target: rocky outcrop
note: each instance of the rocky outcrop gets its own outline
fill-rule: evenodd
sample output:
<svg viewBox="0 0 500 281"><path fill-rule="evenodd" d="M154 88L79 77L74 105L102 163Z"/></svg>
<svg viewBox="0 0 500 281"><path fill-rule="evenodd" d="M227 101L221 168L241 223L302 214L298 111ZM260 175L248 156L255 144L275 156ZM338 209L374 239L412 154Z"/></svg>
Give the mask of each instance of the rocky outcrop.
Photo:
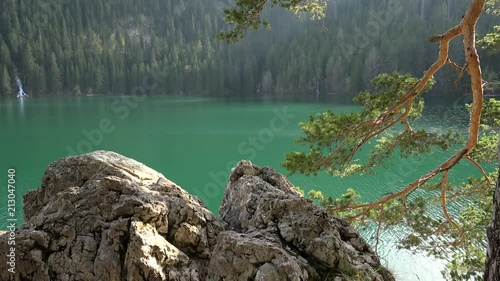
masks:
<svg viewBox="0 0 500 281"><path fill-rule="evenodd" d="M230 182L226 188L223 200L219 211L221 218L232 231L220 234L209 267L209 280L246 280L250 279L265 280L392 280L391 275L381 266L378 258L357 232L344 221L330 216L324 208L314 205L311 200L304 198L286 178L269 167L259 169L247 161L241 161L233 171ZM235 267L234 264L247 264L244 268Z"/></svg>
<svg viewBox="0 0 500 281"><path fill-rule="evenodd" d="M201 201L155 171L142 164L112 152L97 151L93 153L74 157L64 158L50 165L43 178L41 187L24 195L24 207L25 225L17 230L17 247L16 280L135 280L203 280L215 237L224 227ZM13 275L2 270L0 274L0 280L14 280ZM0 263L5 264L2 253Z"/></svg>
<svg viewBox="0 0 500 281"><path fill-rule="evenodd" d="M65 158L50 164L44 176L41 187L24 195L25 224L16 231L16 261L15 274L6 270L8 233L0 233L0 280L65 280L128 280L132 281L153 280L395 280L382 266L372 250L347 223L328 215L325 210L300 195L286 178L270 168L261 168L243 160L233 169L220 209L221 218L216 218L199 199L189 194L159 173L133 160L112 152L98 151L88 154Z"/></svg>

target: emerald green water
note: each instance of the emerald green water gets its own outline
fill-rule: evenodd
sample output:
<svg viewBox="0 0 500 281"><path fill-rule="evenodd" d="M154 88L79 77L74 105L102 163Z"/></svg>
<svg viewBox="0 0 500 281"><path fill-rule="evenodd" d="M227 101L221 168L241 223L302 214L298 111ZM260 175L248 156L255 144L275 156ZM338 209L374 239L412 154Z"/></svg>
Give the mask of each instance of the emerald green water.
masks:
<svg viewBox="0 0 500 281"><path fill-rule="evenodd" d="M156 96L137 100L121 97L31 98L22 100L16 99L0 99L0 128L2 135L0 142L1 157L0 174L0 229L5 230L8 224L7 199L7 171L11 168L15 169L16 191L16 213L18 226L22 223L22 197L25 192L39 187L45 169L49 163L62 157L97 150L111 150L142 162L158 171L191 193L201 198L213 212L217 212L231 167L240 159L250 159L254 164L272 166L282 173L288 173L279 165L284 159L284 153L303 148L293 142L301 133L298 123L307 119L309 115L331 109L337 112L347 112L356 110L355 106L337 102L321 103L276 102L266 101L230 101L218 99ZM307 190L316 189L333 196L341 194L349 187L354 187L360 192L365 200L373 200L386 193L394 191L423 173L430 170L447 157L450 153L435 153L422 158L396 159L390 171L383 171L377 176L360 176L343 179L322 175L315 177L296 175L289 178L294 184ZM462 130L467 119L462 110L436 101L427 111L424 119L416 125L439 131L453 126ZM473 167L461 163L453 174L464 176L478 173ZM387 248L389 264L395 254L399 262L405 261L402 254ZM439 276L433 275L432 280L438 280Z"/></svg>

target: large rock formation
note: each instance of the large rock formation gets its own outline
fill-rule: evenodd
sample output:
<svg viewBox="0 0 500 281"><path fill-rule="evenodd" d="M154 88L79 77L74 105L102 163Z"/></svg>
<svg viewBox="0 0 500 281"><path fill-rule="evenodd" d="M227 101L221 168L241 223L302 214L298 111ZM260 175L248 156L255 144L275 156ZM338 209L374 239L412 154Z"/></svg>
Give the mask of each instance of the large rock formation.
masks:
<svg viewBox="0 0 500 281"><path fill-rule="evenodd" d="M270 168L260 168L242 160L233 170L220 209L221 218L216 218L199 199L189 194L159 173L133 160L112 152L99 151L88 154L65 158L50 164L44 176L41 187L24 195L25 224L16 231L16 261L15 274L7 271L8 254L7 241L10 233L0 231L0 280L70 281L75 280L276 280L394 280L370 248L348 224L327 214L325 210L302 197L287 179Z"/></svg>
<svg viewBox="0 0 500 281"><path fill-rule="evenodd" d="M357 232L344 221L328 215L325 209L314 205L311 200L305 199L285 177L268 167L260 169L247 161L240 161L232 173L219 211L221 218L229 227L230 231L219 234L209 267L209 280L280 280L338 280L350 280L392 280L391 275L381 266L378 258L361 238ZM244 267L233 266L244 263Z"/></svg>

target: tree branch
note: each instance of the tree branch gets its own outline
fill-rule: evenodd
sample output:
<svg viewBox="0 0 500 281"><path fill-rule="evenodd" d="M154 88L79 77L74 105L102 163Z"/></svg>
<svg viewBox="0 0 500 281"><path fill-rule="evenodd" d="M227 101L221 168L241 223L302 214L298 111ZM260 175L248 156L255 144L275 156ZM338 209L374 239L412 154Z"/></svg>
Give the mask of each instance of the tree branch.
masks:
<svg viewBox="0 0 500 281"><path fill-rule="evenodd" d="M408 195L426 182L442 172L444 172L445 178L443 182L447 182L449 170L459 162L462 158L467 156L476 145L478 141L480 120L483 103L483 85L479 59L475 45L475 27L478 19L484 7L485 0L473 0L462 20L458 25L450 29L442 35L433 37L437 41L438 39L440 43L438 59L432 64L419 81L407 94L394 105L385 110L377 119L383 122L387 116L396 112L409 101L410 105L414 98L421 93L436 72L448 62L449 45L450 41L459 35L463 35L464 39L463 42L466 61L471 78L471 88L473 96L473 102L471 107L470 122L468 140L465 146L459 150L447 160L433 170L424 175L398 192L385 196L375 202L346 207L349 209L359 209L363 211L347 219L353 219L358 218L377 207L393 199L400 198L405 202ZM445 194L441 193L442 204L446 202ZM453 224L455 224L447 215L447 220ZM396 123L392 123L385 127L387 129ZM443 210L446 217L447 213L445 205Z"/></svg>
<svg viewBox="0 0 500 281"><path fill-rule="evenodd" d="M468 155L464 157L464 158L471 162L471 163L479 169L485 179L486 183L487 181L487 186L491 186L492 184L490 178L489 178L484 170L481 165L469 156Z"/></svg>
<svg viewBox="0 0 500 281"><path fill-rule="evenodd" d="M441 201L441 205L443 213L446 219L446 222L454 226L459 232L461 237L459 241L456 242L458 242L462 241L462 243L465 239L465 236L463 231L460 227L450 216L447 209L446 204L446 187L448 182L449 170L445 170L444 173L443 180L441 184L441 195L440 197Z"/></svg>
<svg viewBox="0 0 500 281"><path fill-rule="evenodd" d="M376 252L378 251L378 247L379 241L380 233L382 222L383 209L384 205L380 206L379 215L378 225L376 235L375 253Z"/></svg>

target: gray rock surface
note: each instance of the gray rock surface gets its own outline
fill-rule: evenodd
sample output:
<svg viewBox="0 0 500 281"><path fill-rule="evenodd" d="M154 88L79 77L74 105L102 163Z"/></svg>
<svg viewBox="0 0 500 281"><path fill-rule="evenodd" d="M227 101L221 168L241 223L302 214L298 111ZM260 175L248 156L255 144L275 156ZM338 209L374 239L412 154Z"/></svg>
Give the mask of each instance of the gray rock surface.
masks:
<svg viewBox="0 0 500 281"><path fill-rule="evenodd" d="M136 161L112 152L98 151L93 153L62 159L51 164L44 175L41 187L24 195L25 225L17 230L17 274L13 275L4 270L0 270L0 280L128 280L132 281L149 280L203 280L211 250L216 237L224 225L208 210L200 200L185 191L159 173ZM0 263L5 264L2 247Z"/></svg>
<svg viewBox="0 0 500 281"><path fill-rule="evenodd" d="M233 169L230 182L226 188L223 200L219 211L221 218L229 228L239 234L221 234L209 266L209 280L242 280L262 278L257 280L335 280L336 276L344 280L394 280L390 273L380 265L379 259L367 243L362 240L358 233L343 220L330 216L324 208L314 205L311 200L304 198L286 178L271 168L263 167L258 174L252 169ZM251 265L243 272L229 263L235 259ZM241 161L237 166L256 166ZM234 250L243 247L246 252ZM249 173L238 173L243 170Z"/></svg>
<svg viewBox="0 0 500 281"><path fill-rule="evenodd" d="M43 178L41 187L24 195L25 224L16 230L16 274L6 271L9 232L0 232L0 280L68 281L81 280L263 280L395 280L380 264L379 260L370 248L348 224L327 214L325 210L303 197L286 178L270 168L261 168L248 161L240 161L231 174L220 209L221 218L216 218L198 198L189 194L159 173L136 161L112 152L98 151L92 153L61 159L49 165Z"/></svg>

